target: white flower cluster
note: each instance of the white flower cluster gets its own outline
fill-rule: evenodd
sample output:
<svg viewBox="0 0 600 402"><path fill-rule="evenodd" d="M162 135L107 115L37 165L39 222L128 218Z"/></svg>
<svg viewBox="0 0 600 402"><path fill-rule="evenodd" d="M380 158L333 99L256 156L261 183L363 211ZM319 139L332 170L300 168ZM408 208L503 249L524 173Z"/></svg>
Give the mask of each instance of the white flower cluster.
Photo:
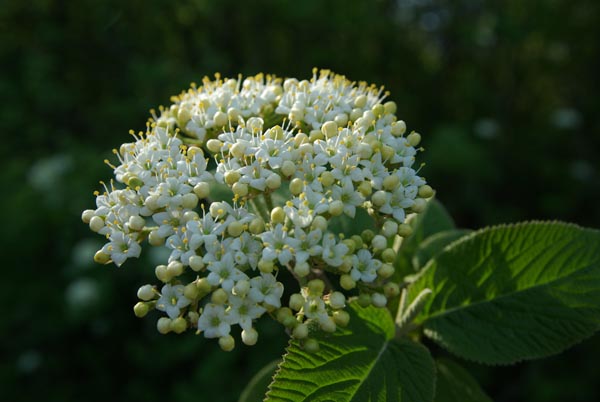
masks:
<svg viewBox="0 0 600 402"><path fill-rule="evenodd" d="M154 270L162 286L143 285L139 290L135 313L144 317L152 308L166 313L156 324L161 333L184 331L192 327L208 338L217 338L224 351L235 347L230 326L239 325L243 342L252 346L258 338L253 322L267 312L279 321L298 339L304 339L308 349L311 345L310 332L318 329L332 332L349 321L344 291L359 295L359 302L384 307L388 298L399 294L399 285L391 280L396 253L392 247L395 237L410 235L410 226L405 223L406 212L420 213L433 192L413 167L420 135L414 132L405 136L406 125L395 117L396 105L392 102L382 103L382 90L362 83L356 84L325 70L315 71L310 81L259 76L243 79L208 80L173 99L175 103L149 122L146 133L135 135L135 142L122 145L117 154L120 164L112 167L122 190L112 184L103 195L97 194L97 209L83 211L83 221L110 241L95 256L96 262L121 264L129 257L139 257L143 240L154 246L165 246L171 251L168 261ZM335 232L334 220L355 218L359 208L372 217L376 230L364 230L361 235L348 236ZM287 271L300 283L297 291L290 292L288 307L281 304L285 286L277 279ZM229 197L215 200L218 187L229 189Z"/></svg>

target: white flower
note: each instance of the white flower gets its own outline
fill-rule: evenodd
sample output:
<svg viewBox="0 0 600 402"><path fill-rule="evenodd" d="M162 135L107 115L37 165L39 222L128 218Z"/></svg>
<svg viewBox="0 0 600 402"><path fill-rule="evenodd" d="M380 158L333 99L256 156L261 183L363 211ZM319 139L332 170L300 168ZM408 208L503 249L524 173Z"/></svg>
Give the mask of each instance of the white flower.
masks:
<svg viewBox="0 0 600 402"><path fill-rule="evenodd" d="M290 262L293 257L292 251L299 245L298 240L292 237L290 237L282 224L277 224L275 228L269 231L266 231L260 235L263 242L264 248L262 254L262 258L267 261L273 261L277 259L284 266Z"/></svg>
<svg viewBox="0 0 600 402"><path fill-rule="evenodd" d="M226 292L230 292L237 281L248 278L243 272L236 268L234 262L232 254L228 252L222 256L221 260L209 263L208 268L210 272L207 278L209 283L214 286L220 285Z"/></svg>
<svg viewBox="0 0 600 402"><path fill-rule="evenodd" d="M219 338L229 334L231 327L230 328L229 318L226 313L224 305L216 305L209 302L204 308L198 320L197 326L199 331L203 331L206 338Z"/></svg>
<svg viewBox="0 0 600 402"><path fill-rule="evenodd" d="M322 257L325 262L329 265L333 267L337 267L341 265L343 261L343 257L347 254L349 250L347 246L340 242L338 244L335 238L331 233L323 237L323 246Z"/></svg>
<svg viewBox="0 0 600 402"><path fill-rule="evenodd" d="M248 297L243 298L231 294L228 299L229 308L227 312L230 318L231 324L238 324L242 329L249 330L252 326L252 321L259 318L261 316L266 312L265 308L258 305L252 298Z"/></svg>
<svg viewBox="0 0 600 402"><path fill-rule="evenodd" d="M261 276L254 277L250 281L251 288L248 294L249 299L257 303L262 303L275 308L281 307L281 302L280 300L283 293L284 287L282 283L276 281L275 277L270 274L261 274Z"/></svg>
<svg viewBox="0 0 600 402"><path fill-rule="evenodd" d="M377 271L382 265L380 261L374 258L368 250L360 249L356 255L352 256L353 267L350 273L351 277L356 281L360 280L367 283L373 282L377 276Z"/></svg>
<svg viewBox="0 0 600 402"><path fill-rule="evenodd" d="M356 190L351 180L348 178L342 182L342 187L334 185L332 189L332 199L341 201L344 205L343 211L347 215L353 218L355 217L356 207L360 205L364 202L364 198L361 193Z"/></svg>
<svg viewBox="0 0 600 402"><path fill-rule="evenodd" d="M138 258L141 252L141 247L134 237L138 235L136 234L125 235L125 233L117 231L113 231L110 236L110 242L105 245L102 250L104 253L109 255L115 265L120 266L126 261L126 259L131 257Z"/></svg>
<svg viewBox="0 0 600 402"><path fill-rule="evenodd" d="M157 310L166 312L170 319L176 319L180 314L181 309L189 305L191 301L183 295L184 289L184 285L178 285L172 286L166 283L161 290L161 295L156 304L156 308Z"/></svg>

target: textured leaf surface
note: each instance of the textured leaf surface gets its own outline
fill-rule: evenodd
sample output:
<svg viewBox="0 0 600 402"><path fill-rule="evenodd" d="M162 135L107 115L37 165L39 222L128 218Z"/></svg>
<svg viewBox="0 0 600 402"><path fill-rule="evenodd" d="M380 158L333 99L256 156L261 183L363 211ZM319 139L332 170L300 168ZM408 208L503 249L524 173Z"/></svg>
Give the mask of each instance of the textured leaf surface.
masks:
<svg viewBox="0 0 600 402"><path fill-rule="evenodd" d="M469 372L453 361L446 359L440 359L436 361L437 373L437 378L435 402L493 402L481 389L479 385Z"/></svg>
<svg viewBox="0 0 600 402"><path fill-rule="evenodd" d="M416 321L424 324L425 334L456 354L465 358L491 364L509 364L520 360L543 357L557 353L590 336L600 328L600 231L581 228L571 224L534 222L484 229L454 244L436 257L409 290L409 300L414 299L421 289L428 288L434 291Z"/></svg>
<svg viewBox="0 0 600 402"><path fill-rule="evenodd" d="M296 342L292 341L267 395L267 401L311 401L359 402L380 401L425 402L433 400L435 379L434 364L427 349L421 345L408 340L394 341L395 326L388 310L373 307L362 308L354 304L349 309L351 319L349 327L327 336L324 334L318 338L320 345L320 352L309 354L302 350Z"/></svg>
<svg viewBox="0 0 600 402"><path fill-rule="evenodd" d="M420 243L412 259L413 266L419 269L424 268L427 262L441 252L444 248L460 238L472 232L471 230L465 229L456 229L452 230L447 230L436 233Z"/></svg>
<svg viewBox="0 0 600 402"><path fill-rule="evenodd" d="M281 360L275 360L264 367L252 378L242 393L238 401L239 402L254 402L263 401L269 385L272 381L274 375L280 361Z"/></svg>

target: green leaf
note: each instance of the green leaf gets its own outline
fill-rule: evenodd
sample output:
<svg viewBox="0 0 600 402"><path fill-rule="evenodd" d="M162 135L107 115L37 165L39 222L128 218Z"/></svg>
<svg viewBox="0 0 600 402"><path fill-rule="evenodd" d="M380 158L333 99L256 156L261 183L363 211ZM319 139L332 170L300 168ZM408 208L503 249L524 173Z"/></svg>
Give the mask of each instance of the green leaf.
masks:
<svg viewBox="0 0 600 402"><path fill-rule="evenodd" d="M422 213L410 215L407 221L413 229L413 233L409 236L405 238L397 238L398 241L394 244L394 248L397 252L397 256L394 264L395 272L390 281L398 283L404 282L408 276L414 275L417 271L417 267L413 266L413 258L417 252L419 245L426 239L439 232L455 229L454 221L441 203L435 199L431 199L428 203L426 208ZM399 296L388 301L388 307L392 315L396 315L399 303Z"/></svg>
<svg viewBox="0 0 600 402"><path fill-rule="evenodd" d="M423 268L427 263L444 249L448 245L473 231L466 229L454 229L452 230L447 230L433 234L420 243L412 259L413 266L419 269Z"/></svg>
<svg viewBox="0 0 600 402"><path fill-rule="evenodd" d="M437 375L435 402L493 402L481 389L479 385L470 373L453 361L446 359L440 359L436 361Z"/></svg>
<svg viewBox="0 0 600 402"><path fill-rule="evenodd" d="M252 378L242 393L238 401L239 402L253 402L262 401L265 397L268 387L272 380L280 360L275 360L264 367Z"/></svg>
<svg viewBox="0 0 600 402"><path fill-rule="evenodd" d="M489 364L508 364L525 359L539 358L558 353L591 335L600 328L600 231L582 228L572 224L534 222L485 229L466 237L447 248L433 260L409 289L408 301L413 300L422 289L429 288L434 292L415 321L423 324L425 334L452 352L465 358Z"/></svg>
<svg viewBox="0 0 600 402"><path fill-rule="evenodd" d="M406 339L394 340L395 332L394 323L387 309L372 307L362 308L354 303L348 308L351 318L350 325L346 328L337 330L334 334L319 333L317 337L320 347L319 351L311 354L304 351L297 341L292 341L267 395L266 402L324 401L349 402L378 401L426 402L433 401L435 380L434 364L427 349L423 346Z"/></svg>
<svg viewBox="0 0 600 402"><path fill-rule="evenodd" d="M397 256L395 263L395 267L396 271L394 279L399 282L406 275L414 274L416 270L412 263L412 258L417 251L418 246L426 239L436 233L448 230L454 229L455 227L453 220L441 203L435 199L431 199L428 203L425 211L417 215L413 215L407 220L413 229L413 233L396 244Z"/></svg>

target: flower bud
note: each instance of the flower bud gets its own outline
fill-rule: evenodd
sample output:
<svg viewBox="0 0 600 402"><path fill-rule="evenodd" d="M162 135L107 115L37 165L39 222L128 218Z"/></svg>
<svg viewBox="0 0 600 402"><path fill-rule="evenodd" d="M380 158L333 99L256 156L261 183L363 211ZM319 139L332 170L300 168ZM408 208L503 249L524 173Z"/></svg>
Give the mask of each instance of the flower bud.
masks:
<svg viewBox="0 0 600 402"><path fill-rule="evenodd" d="M86 209L88 210L83 211L81 218L82 218L83 223L89 224L90 220L95 216L95 211L90 209Z"/></svg>
<svg viewBox="0 0 600 402"><path fill-rule="evenodd" d="M164 335L165 334L169 333L171 330L171 319L167 317L162 317L158 319L157 324L157 328L158 332Z"/></svg>
<svg viewBox="0 0 600 402"><path fill-rule="evenodd" d="M265 226L264 221L260 218L256 218L251 221L249 225L249 229L250 233L255 234L255 235L260 234L264 232Z"/></svg>
<svg viewBox="0 0 600 402"><path fill-rule="evenodd" d="M354 241L356 250L357 249L361 249L362 248L364 243L362 237L358 235L354 235L350 238Z"/></svg>
<svg viewBox="0 0 600 402"><path fill-rule="evenodd" d="M276 318L278 322L283 323L288 317L292 317L293 315L292 310L288 307L282 307L277 310L276 314Z"/></svg>
<svg viewBox="0 0 600 402"><path fill-rule="evenodd" d="M422 185L424 186L419 187L418 193L419 197L424 198L429 198L433 196L434 192L431 186L427 185Z"/></svg>
<svg viewBox="0 0 600 402"><path fill-rule="evenodd" d="M380 235L375 235L371 241L371 245L374 251L384 250L387 246L387 240L384 236Z"/></svg>
<svg viewBox="0 0 600 402"><path fill-rule="evenodd" d="M384 106L381 104L377 104L372 107L372 111L375 116L375 117L379 117L384 114L385 110Z"/></svg>
<svg viewBox="0 0 600 402"><path fill-rule="evenodd" d="M110 255L106 253L101 250L100 250L96 252L93 258L96 263L103 264L107 264L110 260Z"/></svg>
<svg viewBox="0 0 600 402"><path fill-rule="evenodd" d="M367 293L360 293L358 298L357 302L361 307L365 308L371 305L371 295Z"/></svg>
<svg viewBox="0 0 600 402"><path fill-rule="evenodd" d="M287 160L283 162L283 163L280 170L282 174L286 177L290 177L291 176L295 173L296 169L295 165L292 161L288 160Z"/></svg>
<svg viewBox="0 0 600 402"><path fill-rule="evenodd" d="M247 295L250 288L250 284L248 280L241 279L243 280L239 280L233 288L232 293L237 296L244 297Z"/></svg>
<svg viewBox="0 0 600 402"><path fill-rule="evenodd" d="M174 277L181 275L183 273L184 267L182 263L178 261L172 261L168 264L167 269L167 271L171 278Z"/></svg>
<svg viewBox="0 0 600 402"><path fill-rule="evenodd" d="M304 324L300 324L296 326L292 332L292 336L296 339L303 339L307 338L309 334L309 330L308 325Z"/></svg>
<svg viewBox="0 0 600 402"><path fill-rule="evenodd" d="M274 190L278 189L281 185L281 178L278 174L274 173L272 173L266 178L265 183L266 185L269 189Z"/></svg>
<svg viewBox="0 0 600 402"><path fill-rule="evenodd" d="M398 230L398 235L402 237L407 237L411 235L413 231L412 227L409 224L403 223L399 225Z"/></svg>
<svg viewBox="0 0 600 402"><path fill-rule="evenodd" d="M144 318L142 317L146 316L149 311L149 308L147 304L142 302L139 302L134 305L133 311L134 309L134 314L139 318Z"/></svg>
<svg viewBox="0 0 600 402"><path fill-rule="evenodd" d="M310 227L314 230L318 229L322 231L323 232L328 229L327 228L328 224L326 219L323 216L319 215L314 218Z"/></svg>
<svg viewBox="0 0 600 402"><path fill-rule="evenodd" d="M395 221L391 220L386 220L383 225L381 231L384 236L388 238L388 239L393 237L397 234L398 230L398 225Z"/></svg>
<svg viewBox="0 0 600 402"><path fill-rule="evenodd" d="M230 236L235 237L237 237L241 235L244 230L244 226L241 222L237 221L233 221L228 225L227 230L227 232Z"/></svg>
<svg viewBox="0 0 600 402"><path fill-rule="evenodd" d="M386 248L382 253L381 258L384 263L391 263L395 261L396 257L396 252L391 248Z"/></svg>
<svg viewBox="0 0 600 402"><path fill-rule="evenodd" d="M104 220L100 217L98 216L94 216L90 219L89 223L89 227L93 232L97 232L101 230L105 225L105 224Z"/></svg>
<svg viewBox="0 0 600 402"><path fill-rule="evenodd" d="M412 207L411 208L415 213L419 213L424 211L427 205L427 201L425 199L421 198L418 198L414 200L414 203Z"/></svg>
<svg viewBox="0 0 600 402"><path fill-rule="evenodd" d="M172 277L167 268L167 266L163 265L158 265L155 269L155 275L158 279L164 283L165 283L169 282L172 278Z"/></svg>
<svg viewBox="0 0 600 402"><path fill-rule="evenodd" d="M319 321L320 328L325 332L332 333L336 331L336 327L335 323L332 318L328 317L327 317L320 320Z"/></svg>
<svg viewBox="0 0 600 402"><path fill-rule="evenodd" d="M391 131L392 135L397 136L403 135L406 131L406 123L402 120L398 120L397 122L393 123L391 127Z"/></svg>
<svg viewBox="0 0 600 402"><path fill-rule="evenodd" d="M344 209L344 205L342 201L340 200L335 200L329 204L329 213L333 216L338 216L342 214Z"/></svg>
<svg viewBox="0 0 600 402"><path fill-rule="evenodd" d="M313 143L318 140L324 140L325 138L324 134L319 130L311 130L309 134L309 140L312 144Z"/></svg>
<svg viewBox="0 0 600 402"><path fill-rule="evenodd" d="M377 307L385 307L387 303L387 299L383 294L379 293L373 293L371 296L371 300L373 305Z"/></svg>
<svg viewBox="0 0 600 402"><path fill-rule="evenodd" d="M400 183L400 179L399 178L396 174L392 174L392 175L385 177L382 184L385 190L392 191L396 189Z"/></svg>
<svg viewBox="0 0 600 402"><path fill-rule="evenodd" d="M314 279L309 281L307 285L309 290L310 294L317 296L321 296L325 288L325 283L320 279Z"/></svg>
<svg viewBox="0 0 600 402"><path fill-rule="evenodd" d="M349 314L345 311L341 310L338 310L333 312L333 319L336 325L340 326L341 327L345 327L348 325L350 318Z"/></svg>
<svg viewBox="0 0 600 402"><path fill-rule="evenodd" d="M380 207L384 205L387 201L387 194L385 191L379 190L372 195L371 200L371 201L375 207Z"/></svg>
<svg viewBox="0 0 600 402"><path fill-rule="evenodd" d="M212 287L209 282L207 278L201 278L196 281L196 287L198 288L199 292L202 296L207 294L211 291Z"/></svg>
<svg viewBox="0 0 600 402"><path fill-rule="evenodd" d="M297 277L303 278L307 276L310 272L310 267L308 263L306 262L300 262L302 263L297 263L294 268L294 273L299 276Z"/></svg>
<svg viewBox="0 0 600 402"><path fill-rule="evenodd" d="M396 113L397 109L397 107L396 103L392 101L388 101L383 105L385 114L392 114Z"/></svg>
<svg viewBox="0 0 600 402"><path fill-rule="evenodd" d="M225 335L227 336L220 337L218 343L222 350L228 352L233 350L235 346L235 342L234 338L230 335Z"/></svg>
<svg viewBox="0 0 600 402"><path fill-rule="evenodd" d="M216 154L220 152L223 145L223 143L219 140L215 139L211 139L206 142L206 146L209 151Z"/></svg>
<svg viewBox="0 0 600 402"><path fill-rule="evenodd" d="M153 286L152 286L148 284L142 286L138 289L137 294L138 298L144 301L149 301L155 298L156 294L155 290L154 290Z"/></svg>
<svg viewBox="0 0 600 402"><path fill-rule="evenodd" d="M201 199L204 199L208 197L210 192L210 187L208 183L206 182L201 182L196 185L193 190L197 197Z"/></svg>
<svg viewBox="0 0 600 402"><path fill-rule="evenodd" d="M364 242L369 243L373 240L374 236L375 236L373 231L369 229L365 229L361 234L361 236Z"/></svg>
<svg viewBox="0 0 600 402"><path fill-rule="evenodd" d="M340 277L340 285L343 289L348 290L350 290L356 287L356 283L349 274L345 274Z"/></svg>
<svg viewBox="0 0 600 402"><path fill-rule="evenodd" d="M419 144L421 140L421 136L420 134L416 132L413 132L407 136L407 140L410 145L414 147L415 147Z"/></svg>
<svg viewBox="0 0 600 402"><path fill-rule="evenodd" d="M205 265L201 256L196 255L194 255L189 258L189 265L192 270L196 272L198 272L202 270L205 266Z"/></svg>
<svg viewBox="0 0 600 402"><path fill-rule="evenodd" d="M178 111L177 115L176 119L177 118L179 125L184 126L185 126L187 122L191 119L191 111L186 108L180 108Z"/></svg>
<svg viewBox="0 0 600 402"><path fill-rule="evenodd" d="M180 334L184 332L187 328L187 324L186 320L182 317L175 318L177 319L172 320L170 326L172 331L178 334Z"/></svg>
<svg viewBox="0 0 600 402"><path fill-rule="evenodd" d="M377 273L379 277L386 279L390 277L394 274L395 270L392 265L388 264L389 263L385 263L381 265L382 266L378 269Z"/></svg>
<svg viewBox="0 0 600 402"><path fill-rule="evenodd" d="M354 105L357 108L363 108L366 106L367 102L367 96L363 95L360 95L355 98Z"/></svg>
<svg viewBox="0 0 600 402"><path fill-rule="evenodd" d="M232 107L227 110L227 115L228 119L232 121L233 123L237 123L238 122L241 115L240 111L237 109Z"/></svg>
<svg viewBox="0 0 600 402"><path fill-rule="evenodd" d="M289 307L293 310L297 311L301 310L304 305L305 300L303 296L299 293L295 293L290 296L289 305Z"/></svg>
<svg viewBox="0 0 600 402"><path fill-rule="evenodd" d="M338 127L345 127L348 123L348 115L345 113L340 113L342 114L338 114L334 119L334 120Z"/></svg>
<svg viewBox="0 0 600 402"><path fill-rule="evenodd" d="M343 293L339 292L335 291L337 292L332 292L329 297L329 305L330 305L332 309L340 309L345 307L345 303L346 299Z"/></svg>
<svg viewBox="0 0 600 402"><path fill-rule="evenodd" d="M149 233L148 240L149 244L156 247L163 245L165 241L165 239L159 235L157 230L154 230Z"/></svg>
<svg viewBox="0 0 600 402"><path fill-rule="evenodd" d="M216 127L221 127L227 124L228 120L228 115L221 111L217 111L214 115L213 118L213 122Z"/></svg>
<svg viewBox="0 0 600 402"><path fill-rule="evenodd" d="M236 170L230 170L224 173L224 180L226 184L230 185L230 186L238 182L241 176L241 174Z"/></svg>
<svg viewBox="0 0 600 402"><path fill-rule="evenodd" d="M318 352L320 348L317 340L310 338L311 339L306 339L303 346L304 350L308 353L314 353Z"/></svg>
<svg viewBox="0 0 600 402"><path fill-rule="evenodd" d="M289 189L292 195L299 195L302 191L304 187L304 185L303 181L299 178L295 178L291 180L289 185Z"/></svg>
<svg viewBox="0 0 600 402"><path fill-rule="evenodd" d="M188 284L184 287L184 291L183 293L185 297L191 301L195 300L198 296L199 292L198 288L194 282Z"/></svg>
<svg viewBox="0 0 600 402"><path fill-rule="evenodd" d="M273 224L283 223L285 220L285 214L284 210L280 207L277 207L273 208L270 214L271 220Z"/></svg>
<svg viewBox="0 0 600 402"><path fill-rule="evenodd" d="M271 261L269 261L262 259L258 261L258 267L260 272L263 273L271 273L274 269L274 263Z"/></svg>
<svg viewBox="0 0 600 402"><path fill-rule="evenodd" d="M211 298L212 303L219 305L223 304L227 301L228 297L226 292L221 288L219 288L212 293Z"/></svg>
<svg viewBox="0 0 600 402"><path fill-rule="evenodd" d="M362 116L362 110L358 108L354 108L351 112L349 117L351 121L357 122L355 121Z"/></svg>
<svg viewBox="0 0 600 402"><path fill-rule="evenodd" d="M335 179L333 175L330 171L323 171L325 172L321 173L320 178L321 184L326 187L331 187L334 182Z"/></svg>
<svg viewBox="0 0 600 402"><path fill-rule="evenodd" d="M198 204L199 199L198 198L194 193L189 193L182 196L182 207L186 209L191 209L195 208Z"/></svg>
<svg viewBox="0 0 600 402"><path fill-rule="evenodd" d="M256 344L258 339L258 333L254 328L250 328L248 329L244 329L241 334L242 342L248 346L252 346Z"/></svg>
<svg viewBox="0 0 600 402"><path fill-rule="evenodd" d="M333 121L326 121L321 127L321 131L325 136L328 139L337 135L338 133L338 129L337 124Z"/></svg>
<svg viewBox="0 0 600 402"><path fill-rule="evenodd" d="M384 295L388 298L392 298L398 296L400 293L400 289L398 284L393 282L387 282L383 287Z"/></svg>

